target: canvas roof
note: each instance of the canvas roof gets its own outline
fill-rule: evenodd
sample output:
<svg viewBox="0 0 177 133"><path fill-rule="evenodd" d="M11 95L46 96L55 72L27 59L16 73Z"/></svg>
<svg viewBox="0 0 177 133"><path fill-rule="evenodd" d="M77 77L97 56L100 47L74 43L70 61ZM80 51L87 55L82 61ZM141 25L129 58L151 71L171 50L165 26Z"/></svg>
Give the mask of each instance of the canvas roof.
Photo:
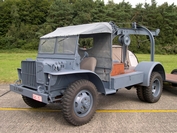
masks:
<svg viewBox="0 0 177 133"><path fill-rule="evenodd" d="M62 27L58 28L54 31L41 37L42 38L49 38L62 36L66 36L81 35L91 34L102 33L112 33L112 29L111 25L107 22L101 22L97 23L85 24L72 26Z"/></svg>

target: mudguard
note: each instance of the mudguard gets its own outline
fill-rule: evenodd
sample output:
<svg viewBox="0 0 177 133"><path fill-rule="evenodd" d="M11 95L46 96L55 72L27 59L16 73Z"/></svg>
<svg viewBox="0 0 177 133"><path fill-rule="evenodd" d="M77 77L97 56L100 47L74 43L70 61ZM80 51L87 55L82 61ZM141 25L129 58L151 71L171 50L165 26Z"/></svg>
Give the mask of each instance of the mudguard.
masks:
<svg viewBox="0 0 177 133"><path fill-rule="evenodd" d="M157 72L162 76L163 82L165 79L165 71L161 63L157 62L141 62L136 66L135 71L142 71L144 73L143 82L141 85L144 86L149 86L151 74L153 72Z"/></svg>
<svg viewBox="0 0 177 133"><path fill-rule="evenodd" d="M98 91L98 92L105 93L105 91L104 86L102 81L96 73L92 71L86 70L80 69L82 70L75 70L67 71L69 70L65 71L65 70L58 72L52 72L47 74L49 74L56 77L58 76L67 75L75 75L77 77L81 77L85 78L83 77L87 76L88 80L92 82L96 87Z"/></svg>

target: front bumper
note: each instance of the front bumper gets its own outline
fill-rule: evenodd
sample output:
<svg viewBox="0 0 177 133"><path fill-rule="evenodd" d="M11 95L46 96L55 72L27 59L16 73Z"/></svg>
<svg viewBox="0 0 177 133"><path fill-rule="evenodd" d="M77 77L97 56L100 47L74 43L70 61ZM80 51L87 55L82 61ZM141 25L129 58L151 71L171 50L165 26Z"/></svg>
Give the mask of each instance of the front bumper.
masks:
<svg viewBox="0 0 177 133"><path fill-rule="evenodd" d="M33 99L38 101L41 102L48 104L49 104L49 95L47 94L37 92L39 91L32 90L28 88L24 87L20 85L15 84L11 84L10 86L10 90L14 92L18 93L24 96L26 96Z"/></svg>

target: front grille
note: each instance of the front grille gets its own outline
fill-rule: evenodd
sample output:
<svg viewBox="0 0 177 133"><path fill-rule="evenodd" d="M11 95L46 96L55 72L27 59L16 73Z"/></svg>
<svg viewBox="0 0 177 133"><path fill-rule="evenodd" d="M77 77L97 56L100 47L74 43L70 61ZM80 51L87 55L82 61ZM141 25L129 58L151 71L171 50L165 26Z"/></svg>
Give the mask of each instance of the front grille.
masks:
<svg viewBox="0 0 177 133"><path fill-rule="evenodd" d="M37 85L36 80L36 61L22 61L21 65L22 73L22 82L24 86L31 88L36 89Z"/></svg>

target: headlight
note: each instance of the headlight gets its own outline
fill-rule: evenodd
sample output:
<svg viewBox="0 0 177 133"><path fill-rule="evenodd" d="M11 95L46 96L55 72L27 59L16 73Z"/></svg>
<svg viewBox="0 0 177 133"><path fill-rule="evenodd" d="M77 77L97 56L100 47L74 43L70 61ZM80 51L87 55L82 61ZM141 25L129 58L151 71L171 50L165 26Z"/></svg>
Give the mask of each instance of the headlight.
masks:
<svg viewBox="0 0 177 133"><path fill-rule="evenodd" d="M50 73L49 75L48 73L48 79L52 78L51 77Z"/></svg>
<svg viewBox="0 0 177 133"><path fill-rule="evenodd" d="M37 88L37 91L40 93L44 93L44 87L43 87L39 85Z"/></svg>

